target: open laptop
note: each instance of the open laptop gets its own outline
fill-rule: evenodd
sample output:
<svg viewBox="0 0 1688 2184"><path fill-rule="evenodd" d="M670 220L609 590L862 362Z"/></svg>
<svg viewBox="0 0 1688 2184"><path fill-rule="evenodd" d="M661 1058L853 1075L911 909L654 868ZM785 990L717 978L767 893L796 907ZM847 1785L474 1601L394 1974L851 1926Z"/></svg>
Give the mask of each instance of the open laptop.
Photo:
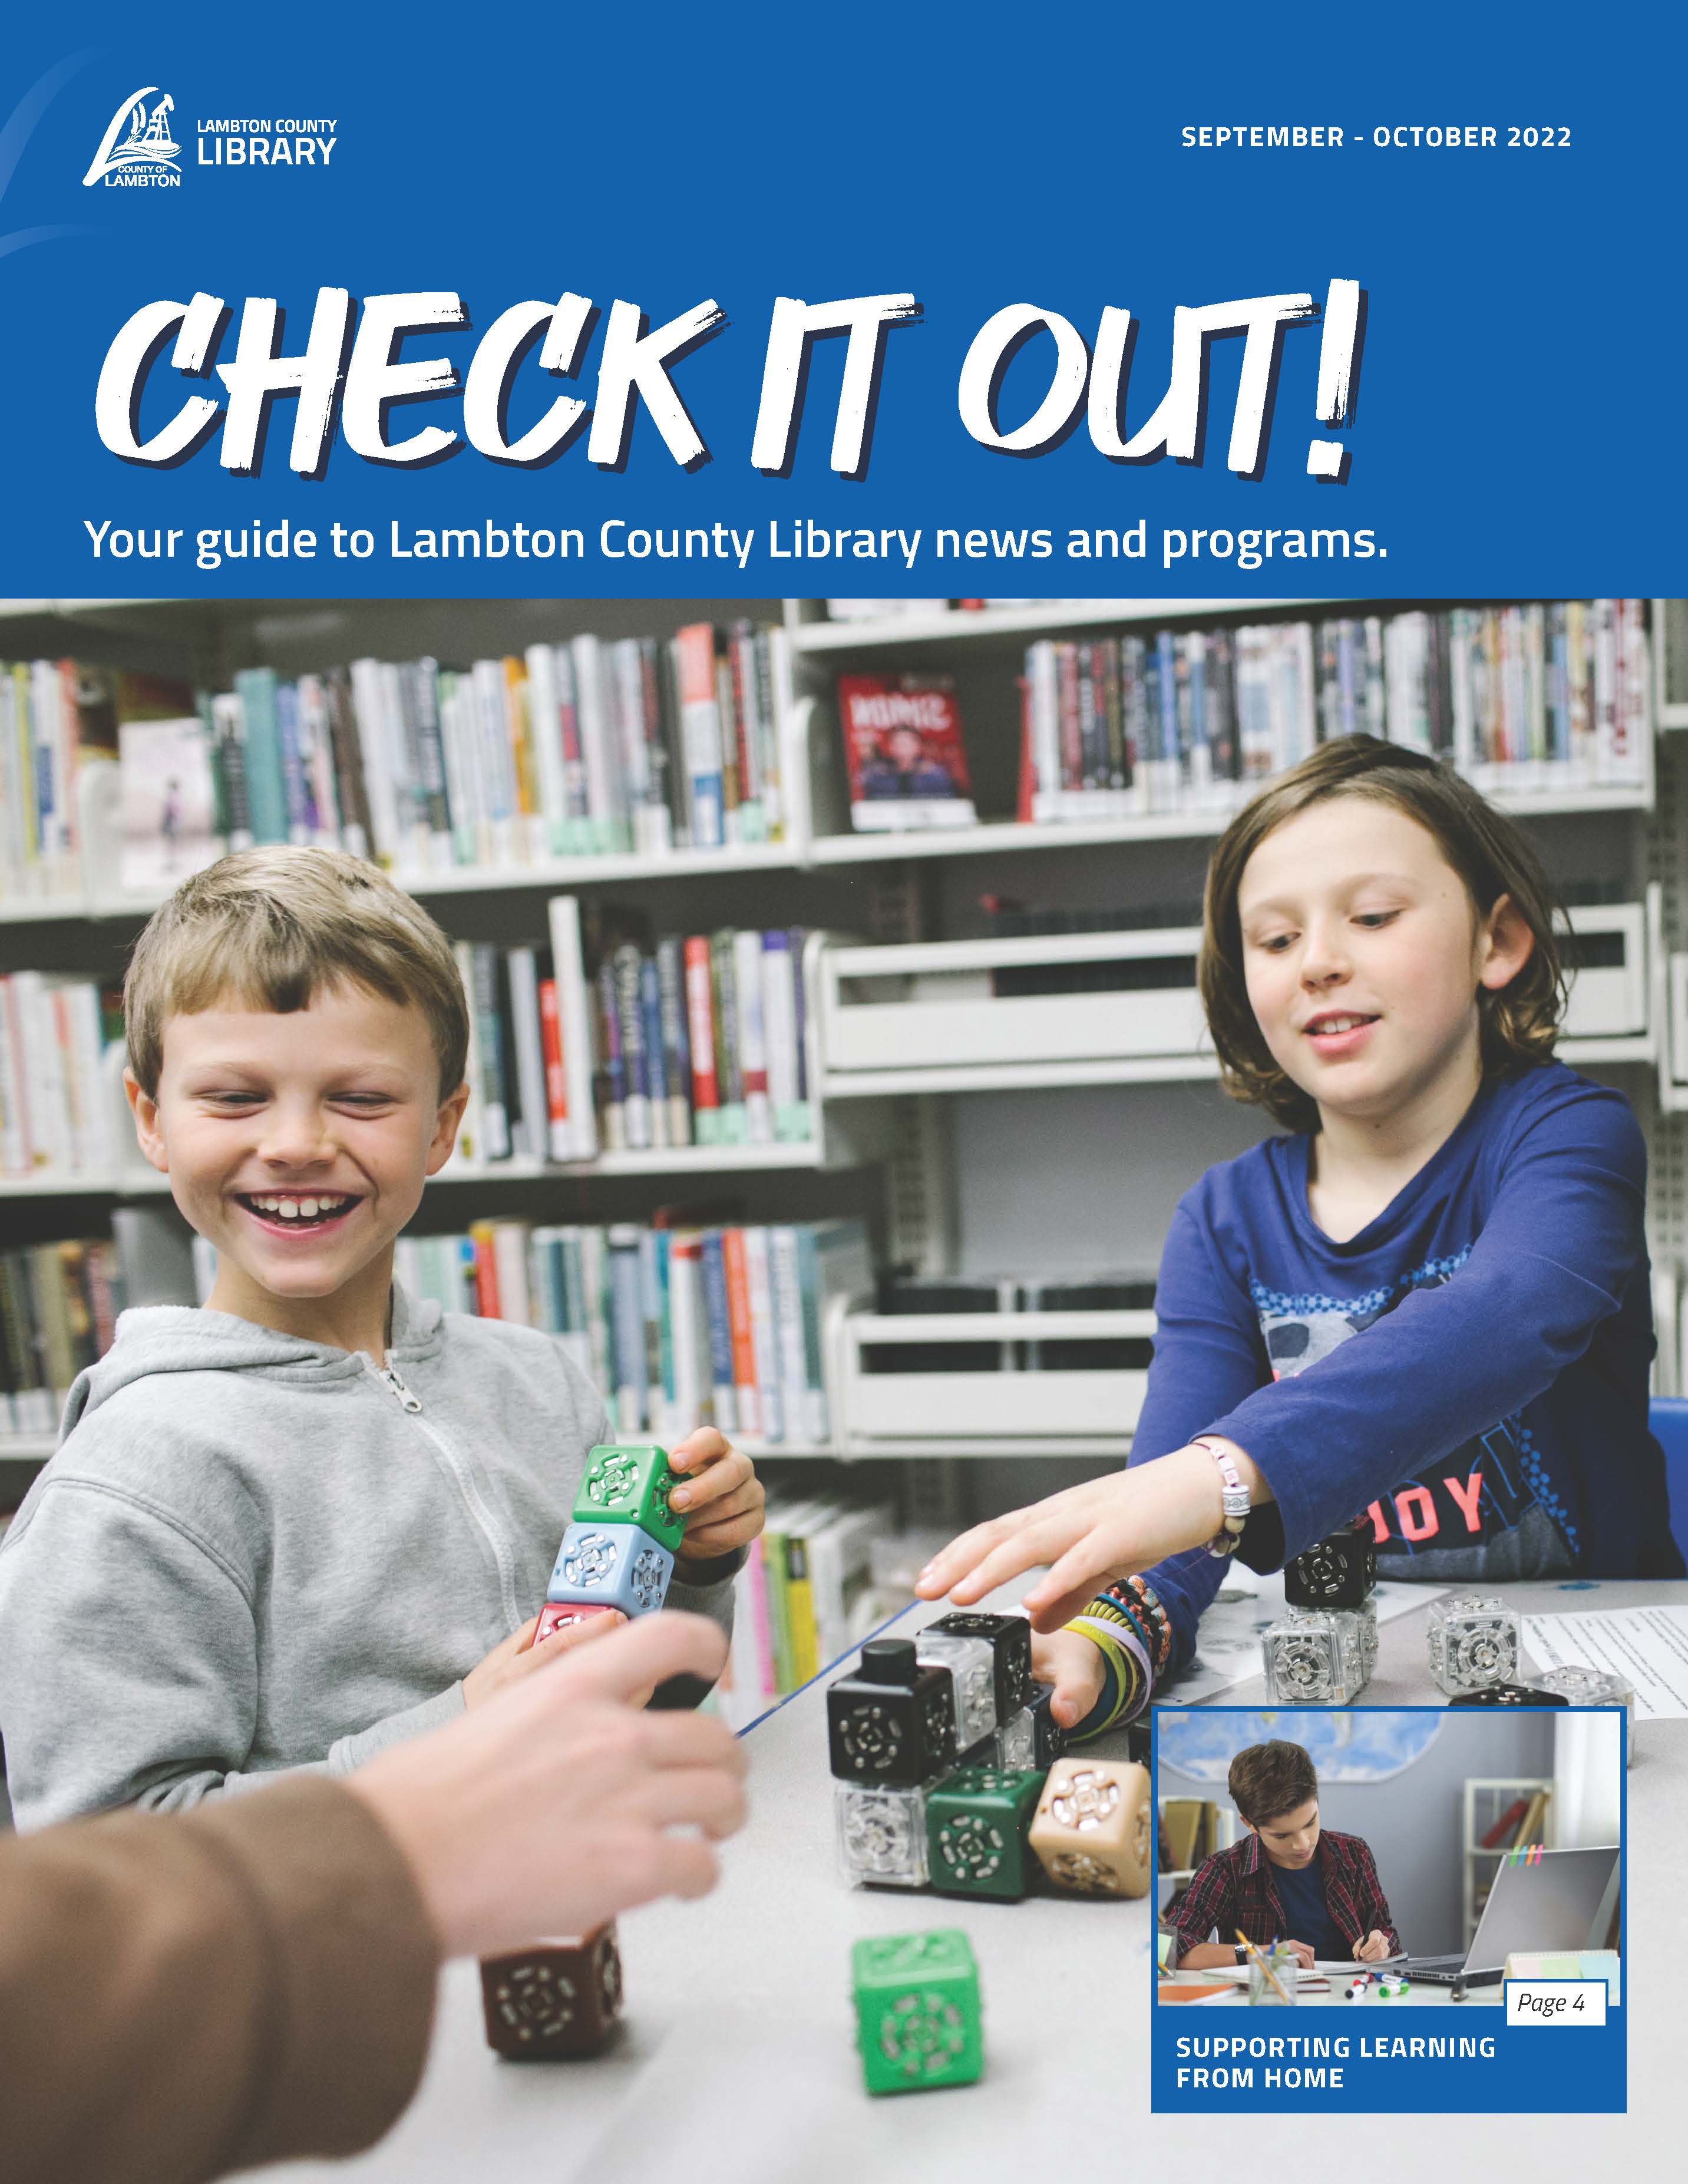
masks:
<svg viewBox="0 0 1688 2184"><path fill-rule="evenodd" d="M1507 1956L1522 1952L1574 1951L1603 1943L1615 1897L1619 1853L1616 1847L1539 1851L1529 1862L1501 1859L1469 1949L1464 1954L1407 1958L1408 1977L1428 1983L1465 1986L1493 1984L1501 1981Z"/></svg>

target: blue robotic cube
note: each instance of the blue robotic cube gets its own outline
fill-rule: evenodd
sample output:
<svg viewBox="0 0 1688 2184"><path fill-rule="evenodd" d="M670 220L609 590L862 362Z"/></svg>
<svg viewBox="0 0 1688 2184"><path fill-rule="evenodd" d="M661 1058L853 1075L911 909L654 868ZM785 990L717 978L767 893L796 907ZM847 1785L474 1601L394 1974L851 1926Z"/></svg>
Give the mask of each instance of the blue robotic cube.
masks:
<svg viewBox="0 0 1688 2184"><path fill-rule="evenodd" d="M548 1602L610 1605L632 1618L655 1612L663 1606L674 1565L674 1554L637 1525L625 1523L573 1523L565 1530L547 1592Z"/></svg>

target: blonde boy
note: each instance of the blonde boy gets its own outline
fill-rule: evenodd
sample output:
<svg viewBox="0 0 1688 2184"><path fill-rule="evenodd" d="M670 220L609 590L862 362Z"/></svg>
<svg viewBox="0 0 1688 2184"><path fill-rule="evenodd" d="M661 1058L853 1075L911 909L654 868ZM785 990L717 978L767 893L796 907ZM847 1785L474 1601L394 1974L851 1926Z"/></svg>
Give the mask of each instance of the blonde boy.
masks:
<svg viewBox="0 0 1688 2184"><path fill-rule="evenodd" d="M195 1228L217 1248L218 1279L205 1310L159 1307L124 1313L113 1348L72 1390L60 1445L0 1547L0 1735L20 1828L125 1802L177 1808L302 1765L341 1774L533 1670L532 1625L589 1447L614 1435L601 1398L547 1334L518 1325L441 1312L393 1285L393 1242L451 1150L465 1100L466 1005L448 941L426 913L372 867L332 851L272 847L235 855L187 882L142 933L125 985L131 1102L141 1145ZM688 1524L670 1600L727 1623L738 1552L760 1528L762 1491L747 1458L706 1429L674 1451Z"/></svg>

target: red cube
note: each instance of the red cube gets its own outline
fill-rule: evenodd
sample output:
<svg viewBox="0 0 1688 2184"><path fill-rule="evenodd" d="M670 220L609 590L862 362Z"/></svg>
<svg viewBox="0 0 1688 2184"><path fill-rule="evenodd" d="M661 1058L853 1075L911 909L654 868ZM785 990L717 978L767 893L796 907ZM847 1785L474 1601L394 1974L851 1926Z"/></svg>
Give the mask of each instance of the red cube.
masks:
<svg viewBox="0 0 1688 2184"><path fill-rule="evenodd" d="M592 2055L604 2046L619 2017L621 2003L621 1970L614 1924L610 1921L584 1939L539 1944L525 1952L481 1961L487 2042L499 2053L512 2060Z"/></svg>
<svg viewBox="0 0 1688 2184"><path fill-rule="evenodd" d="M620 1613L619 1610L606 1603L548 1602L542 1608L533 1644L538 1645L562 1630L586 1621L600 1615Z"/></svg>

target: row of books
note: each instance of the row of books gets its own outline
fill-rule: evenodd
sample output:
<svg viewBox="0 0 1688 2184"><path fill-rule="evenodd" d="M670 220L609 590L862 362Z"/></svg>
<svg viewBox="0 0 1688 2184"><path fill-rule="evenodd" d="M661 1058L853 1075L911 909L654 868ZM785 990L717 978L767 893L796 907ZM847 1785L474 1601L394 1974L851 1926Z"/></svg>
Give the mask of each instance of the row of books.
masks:
<svg viewBox="0 0 1688 2184"><path fill-rule="evenodd" d="M652 938L638 915L604 909L582 918L575 897L558 897L549 905L549 948L460 942L454 950L470 1006L469 1102L449 1174L494 1169L514 1160L571 1162L611 1151L806 1142L811 1134L800 928ZM120 996L90 982L25 971L0 978L0 1176L109 1176L132 1151L115 1080L123 1037Z"/></svg>
<svg viewBox="0 0 1688 2184"><path fill-rule="evenodd" d="M803 1686L866 1635L859 1610L870 1588L872 1546L894 1531L897 1513L890 1503L866 1503L844 1494L824 1493L802 1500L774 1491L768 1498L764 1532L752 1545L737 1580L732 1655L719 1698L721 1709L736 1729L747 1726L781 1697Z"/></svg>
<svg viewBox="0 0 1688 2184"><path fill-rule="evenodd" d="M72 1175L109 1174L118 1156L119 1097L110 1062L111 1043L123 1039L118 998L88 981L20 971L0 978L0 1175L16 1179L48 1172Z"/></svg>
<svg viewBox="0 0 1688 2184"><path fill-rule="evenodd" d="M81 783L87 768L116 764L123 726L164 720L181 712L190 695L181 684L139 673L114 671L69 660L0 663L0 895L59 896L78 893L83 886Z"/></svg>
<svg viewBox="0 0 1688 2184"><path fill-rule="evenodd" d="M125 1284L117 1247L109 1240L51 1243L0 1252L0 1435L52 1435L57 1429L65 1395L78 1373L103 1354L114 1338L117 1315L123 1307Z"/></svg>
<svg viewBox="0 0 1688 2184"><path fill-rule="evenodd" d="M232 690L211 695L178 681L89 668L68 660L0 665L0 893L28 896L74 894L83 886L78 778L89 762L120 763L124 842L120 884L125 892L158 894L231 848L286 841L341 846L412 878L457 867L520 867L556 857L629 851L645 855L781 840L786 813L772 630L742 621L688 626L672 639L579 638L458 668L428 659L394 663L370 659L292 679L263 666L237 672Z"/></svg>
<svg viewBox="0 0 1688 2184"><path fill-rule="evenodd" d="M775 1226L685 1225L677 1218L671 1225L543 1226L502 1219L473 1223L467 1234L400 1238L395 1275L414 1294L437 1300L444 1309L510 1320L551 1333L608 1400L618 1434L668 1443L705 1423L758 1446L826 1447L833 1435L821 1345L827 1306L834 1297L866 1295L872 1287L866 1234L861 1222L843 1219Z"/></svg>
<svg viewBox="0 0 1688 2184"><path fill-rule="evenodd" d="M722 928L711 934L651 936L643 917L605 907L582 915L575 897L556 897L549 905L549 949L457 943L455 954L471 1006L470 1102L450 1172L493 1167L513 1159L580 1161L609 1151L802 1142L811 1137L802 960L805 931Z"/></svg>
<svg viewBox="0 0 1688 2184"><path fill-rule="evenodd" d="M1446 759L1485 791L1521 794L1646 784L1652 706L1643 601L1596 599L1403 613L1033 644L1027 650L1022 688L1022 819L1059 823L1193 809L1228 811L1325 740L1363 731Z"/></svg>

